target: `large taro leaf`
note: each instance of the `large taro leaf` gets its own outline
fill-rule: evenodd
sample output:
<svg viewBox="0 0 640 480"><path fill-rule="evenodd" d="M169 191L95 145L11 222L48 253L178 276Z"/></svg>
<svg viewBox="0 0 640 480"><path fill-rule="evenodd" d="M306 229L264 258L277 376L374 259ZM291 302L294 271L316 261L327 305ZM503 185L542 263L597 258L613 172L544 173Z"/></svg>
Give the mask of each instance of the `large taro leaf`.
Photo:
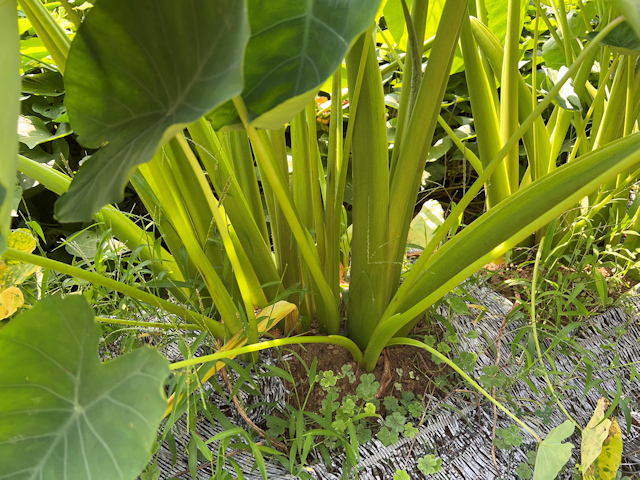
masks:
<svg viewBox="0 0 640 480"><path fill-rule="evenodd" d="M249 121L258 128L279 128L312 101L317 90L341 63L353 39L371 25L376 14L380 0L248 0L251 35L244 59L244 72L245 84L242 97L249 111ZM239 122L235 108L230 102L209 115L216 129Z"/></svg>
<svg viewBox="0 0 640 480"><path fill-rule="evenodd" d="M86 221L104 205L122 200L125 185L136 166L151 159L163 138L168 139L183 127L241 92L243 55L249 36L246 6L244 0L101 0L91 9L72 44L65 70L66 104L71 123L81 145L94 148L107 144L87 161L78 172L69 190L56 204L56 215L63 221Z"/></svg>
<svg viewBox="0 0 640 480"><path fill-rule="evenodd" d="M72 295L64 299L58 296L45 298L32 309L18 316L0 331L0 455L0 480L32 479L63 480L87 479L98 480L134 480L149 460L157 429L166 406L166 399L161 391L162 384L169 372L167 361L155 350L144 347L102 366L97 355L100 327L95 324L93 312L84 297Z"/></svg>

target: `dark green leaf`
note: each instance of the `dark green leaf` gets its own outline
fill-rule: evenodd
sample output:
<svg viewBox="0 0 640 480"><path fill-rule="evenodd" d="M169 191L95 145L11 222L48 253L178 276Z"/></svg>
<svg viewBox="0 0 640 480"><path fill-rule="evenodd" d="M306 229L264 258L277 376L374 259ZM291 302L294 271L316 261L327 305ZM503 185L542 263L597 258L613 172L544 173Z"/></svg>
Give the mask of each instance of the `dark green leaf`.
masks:
<svg viewBox="0 0 640 480"><path fill-rule="evenodd" d="M249 121L259 128L279 128L312 101L320 86L339 66L353 39L371 25L378 8L379 0L358 1L348 0L337 2L330 0L273 0L266 2L262 0L249 0L248 7L252 34L244 57L244 72L245 84L242 96L249 111ZM239 123L235 109L232 104L227 104L210 115L215 129L234 123Z"/></svg>
<svg viewBox="0 0 640 480"><path fill-rule="evenodd" d="M242 66L243 54L249 34L244 0L195 1L143 0L132 2L125 0L102 0L91 9L72 44L65 70L66 101L69 117L82 145L93 148L108 144L92 156L80 169L69 190L56 204L56 215L65 221L87 220L104 205L121 200L129 177L136 166L150 160L163 139L169 139L182 128L242 91Z"/></svg>
<svg viewBox="0 0 640 480"><path fill-rule="evenodd" d="M625 22L619 25L618 25L608 34L604 38L601 43L612 47L615 52L626 55L638 55L640 52L640 38L630 24ZM592 39L598 32L594 32L586 36L588 39Z"/></svg>
<svg viewBox="0 0 640 480"><path fill-rule="evenodd" d="M627 22L634 30L638 38L640 38L640 3L636 0L612 0L613 4L619 12L625 16Z"/></svg>
<svg viewBox="0 0 640 480"><path fill-rule="evenodd" d="M84 297L72 295L64 299L58 296L45 298L32 309L18 316L0 331L0 362L11 367L0 370L0 416L3 420L0 430L0 454L3 478L13 479L30 478L54 478L58 479L89 478L94 480L133 479L139 474L149 459L166 403L161 387L169 372L167 363L157 351L144 347L102 366L97 355L97 346L101 330L94 322L94 314Z"/></svg>
<svg viewBox="0 0 640 480"><path fill-rule="evenodd" d="M31 75L24 75L22 78L22 92L50 97L62 95L64 92L64 84L62 75L57 72L47 72Z"/></svg>

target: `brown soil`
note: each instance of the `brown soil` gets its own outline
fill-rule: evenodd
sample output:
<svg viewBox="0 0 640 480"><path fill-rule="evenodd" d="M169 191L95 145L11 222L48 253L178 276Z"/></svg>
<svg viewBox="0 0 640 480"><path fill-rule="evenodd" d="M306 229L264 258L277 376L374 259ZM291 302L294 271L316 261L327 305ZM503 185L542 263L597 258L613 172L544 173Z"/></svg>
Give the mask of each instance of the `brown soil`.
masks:
<svg viewBox="0 0 640 480"><path fill-rule="evenodd" d="M437 365L431 361L431 355L423 349L407 346L401 346L387 349L383 352L373 373L381 386L376 397L381 401L387 396L394 396L399 399L402 391L409 391L424 398L426 394L441 395L443 392L436 388L433 379L439 375L453 373L451 369L445 365ZM317 372L333 370L336 375L340 373L341 365L350 365L356 377L356 382L352 383L345 377L337 381L340 393L339 402L346 395L355 395L360 376L367 372L355 361L347 350L339 346L323 344L294 345L290 350L298 354L309 369L315 357L317 361ZM287 361L283 368L289 369L297 385L287 384L287 389L291 392L286 401L297 409L301 408L309 390L309 377L307 371L295 354L292 359ZM317 382L308 399L304 410L316 413L322 413L322 401L325 397L325 392ZM385 414L383 402L378 413ZM401 385L401 389L396 388L397 384Z"/></svg>

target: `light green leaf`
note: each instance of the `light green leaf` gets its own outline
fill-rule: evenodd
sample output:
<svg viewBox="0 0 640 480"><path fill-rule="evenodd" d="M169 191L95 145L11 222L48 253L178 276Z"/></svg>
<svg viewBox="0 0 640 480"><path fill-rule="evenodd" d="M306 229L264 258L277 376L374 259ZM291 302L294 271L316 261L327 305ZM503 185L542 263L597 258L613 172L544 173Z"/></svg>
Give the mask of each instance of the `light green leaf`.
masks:
<svg viewBox="0 0 640 480"><path fill-rule="evenodd" d="M18 316L0 331L0 363L12 367L0 369L0 415L3 420L0 429L0 457L2 461L2 478L12 480L31 478L114 480L131 480L139 474L149 459L166 403L161 387L169 372L167 361L155 350L144 347L102 366L97 355L97 346L101 329L94 322L94 313L83 296L71 295L64 299L58 296L45 298L32 309Z"/></svg>
<svg viewBox="0 0 640 480"><path fill-rule="evenodd" d="M412 221L410 227L408 238L408 244L415 245L424 248L432 237L435 231L444 221L444 212L439 202L432 199L426 201L423 205L420 211Z"/></svg>
<svg viewBox="0 0 640 480"><path fill-rule="evenodd" d="M593 415L585 428L582 432L581 453L581 468L584 476L591 465L592 465L601 453L603 444L609 433L609 428L611 424L611 420L605 418L605 413L608 406L608 401L604 398L600 398Z"/></svg>
<svg viewBox="0 0 640 480"><path fill-rule="evenodd" d="M444 137L437 141L435 143L429 150L427 157L427 162L432 162L439 159L443 156L450 150L453 145L453 141L448 137Z"/></svg>
<svg viewBox="0 0 640 480"><path fill-rule="evenodd" d="M20 78L19 74L20 64L20 58L18 28L16 13L17 6L15 0L0 1L0 67L0 119L0 255L6 249L11 220L11 212L13 204L18 147L16 125L20 110Z"/></svg>
<svg viewBox="0 0 640 480"><path fill-rule="evenodd" d="M120 255L129 251L125 244L112 237L101 244L104 235L96 230L85 230L83 231L74 233L65 241L65 250L71 255L87 259L92 262L99 248L103 250L103 258L108 251Z"/></svg>
<svg viewBox="0 0 640 480"><path fill-rule="evenodd" d="M580 100L573 86L573 80L571 79L564 83L558 94L555 98L561 108L572 111L582 111L582 108ZM547 75L546 77L552 87L565 75L568 69L563 65L557 70L545 67L543 68Z"/></svg>
<svg viewBox="0 0 640 480"><path fill-rule="evenodd" d="M506 36L508 13L508 4L507 0L485 0L485 6L487 11L488 27L496 36L499 39L500 43L504 45ZM521 0L520 4L519 31L522 31L527 6L530 2L527 0Z"/></svg>
<svg viewBox="0 0 640 480"><path fill-rule="evenodd" d="M554 480L560 471L571 457L571 453L574 446L570 443L563 443L561 442L573 434L575 427L572 421L568 420L551 430L545 439L538 448L533 476L533 480Z"/></svg>
<svg viewBox="0 0 640 480"><path fill-rule="evenodd" d="M384 8L384 15L385 21L390 33L394 40L397 48L403 51L407 51L408 34L401 0L388 0ZM412 4L412 0L406 0L407 7L411 10Z"/></svg>
<svg viewBox="0 0 640 480"><path fill-rule="evenodd" d="M268 2L261 0L248 0L252 36L245 53L244 64L245 84L242 97L249 111L249 122L259 128L279 128L312 101L320 86L339 66L353 39L371 25L377 11L379 0L369 0L365 1L345 0L338 2L331 0L272 0ZM230 103L210 114L215 129L239 122L235 109Z"/></svg>
<svg viewBox="0 0 640 480"><path fill-rule="evenodd" d="M62 221L86 221L103 206L122 200L125 186L136 165L150 161L162 139L169 139L182 128L242 91L242 67L243 53L249 36L245 2L240 0L195 1L143 0L132 2L125 0L102 0L90 10L72 44L65 70L66 101L69 117L82 145L93 148L109 143L85 162L74 179L69 190L56 204L56 214Z"/></svg>
<svg viewBox="0 0 640 480"><path fill-rule="evenodd" d="M45 124L40 118L33 116L20 116L18 122L18 133L19 141L26 145L31 149L40 144L48 142L68 135L73 133L69 125L65 123L58 125L55 133L51 133Z"/></svg>
<svg viewBox="0 0 640 480"><path fill-rule="evenodd" d="M410 480L410 477L408 473L404 470L396 470L395 474L394 475L393 480Z"/></svg>

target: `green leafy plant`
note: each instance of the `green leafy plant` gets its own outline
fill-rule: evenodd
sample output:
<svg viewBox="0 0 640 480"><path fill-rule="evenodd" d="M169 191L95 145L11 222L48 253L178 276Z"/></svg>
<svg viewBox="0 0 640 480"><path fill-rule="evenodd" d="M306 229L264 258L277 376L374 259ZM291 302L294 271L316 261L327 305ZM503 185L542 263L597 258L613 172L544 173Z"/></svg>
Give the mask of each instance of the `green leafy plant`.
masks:
<svg viewBox="0 0 640 480"><path fill-rule="evenodd" d="M604 50L599 43L624 21L614 16L574 56L568 31L562 26L566 49L565 68L539 102L536 81L530 91L518 73L520 1L510 1L506 18L505 49L481 21L470 20L465 0L449 0L436 6L416 0L405 23L407 34L403 87L399 98L393 151L389 154L383 84L371 28L380 2L279 2L239 1L135 2L100 0L87 14L72 40L38 0L20 0L20 4L64 78L68 118L80 144L95 151L73 178L15 153L16 135L8 133L17 118L18 87L10 75L0 77L9 108L2 116L0 143L9 160L2 163L0 249L4 259L43 266L114 290L182 317L225 344L216 353L172 364L172 372L204 364L197 372L202 382L219 370L222 358L293 343L320 342L343 345L371 372L384 348L407 343L421 347L452 368L501 409L505 408L444 354L452 348L444 341L435 348L405 337L424 311L477 269L512 249L587 197L599 205L626 189L638 175L640 135L631 133L635 105L628 106L623 131L610 131L605 116L591 149L575 147L569 162L555 168L557 155L545 155L560 146L572 115L563 113L551 146L541 138L547 130L540 117L568 84L591 71L592 58ZM469 84L486 85L491 67L501 82L500 129L478 134L481 155L473 161L478 177L430 238L421 257L399 285L416 198L452 68L463 65L454 53L462 40L465 72L480 79ZM143 258L154 259L154 273L169 283L177 304L99 274L6 247L8 210L16 161L19 169L61 196L55 211L61 221L98 221ZM129 180L158 226L166 248L108 203L119 201ZM332 103L326 168L319 157L314 94L333 73ZM0 71L18 72L18 46L13 2L2 4L6 53ZM496 123L495 91L485 88L471 96L476 125ZM351 228L347 330L341 332L341 260L349 260L341 248L347 227ZM280 319L287 334L308 327L315 318L323 336L257 342ZM490 209L459 232L461 214L486 184ZM342 92L342 61L345 56L349 108L347 132L343 137ZM172 395L166 413L175 412L197 389L190 384ZM517 146L521 138L527 148L529 174L520 179ZM404 414L395 411L386 426L389 436L404 432ZM374 380L364 375L357 394L366 402L374 399ZM352 186L350 221L342 221L348 172ZM488 387L504 383L499 373L489 369L484 376ZM296 451L309 453L309 441L298 433ZM422 72L423 44L432 36L426 69ZM619 3L637 30L634 6ZM285 122L291 139L291 176L287 155ZM539 455L549 455L553 435L539 448ZM300 285L308 294L280 296ZM609 105L624 105L622 92ZM605 92L607 79L603 76L599 92ZM477 58L476 41L486 58ZM561 229L560 237L580 227Z"/></svg>

